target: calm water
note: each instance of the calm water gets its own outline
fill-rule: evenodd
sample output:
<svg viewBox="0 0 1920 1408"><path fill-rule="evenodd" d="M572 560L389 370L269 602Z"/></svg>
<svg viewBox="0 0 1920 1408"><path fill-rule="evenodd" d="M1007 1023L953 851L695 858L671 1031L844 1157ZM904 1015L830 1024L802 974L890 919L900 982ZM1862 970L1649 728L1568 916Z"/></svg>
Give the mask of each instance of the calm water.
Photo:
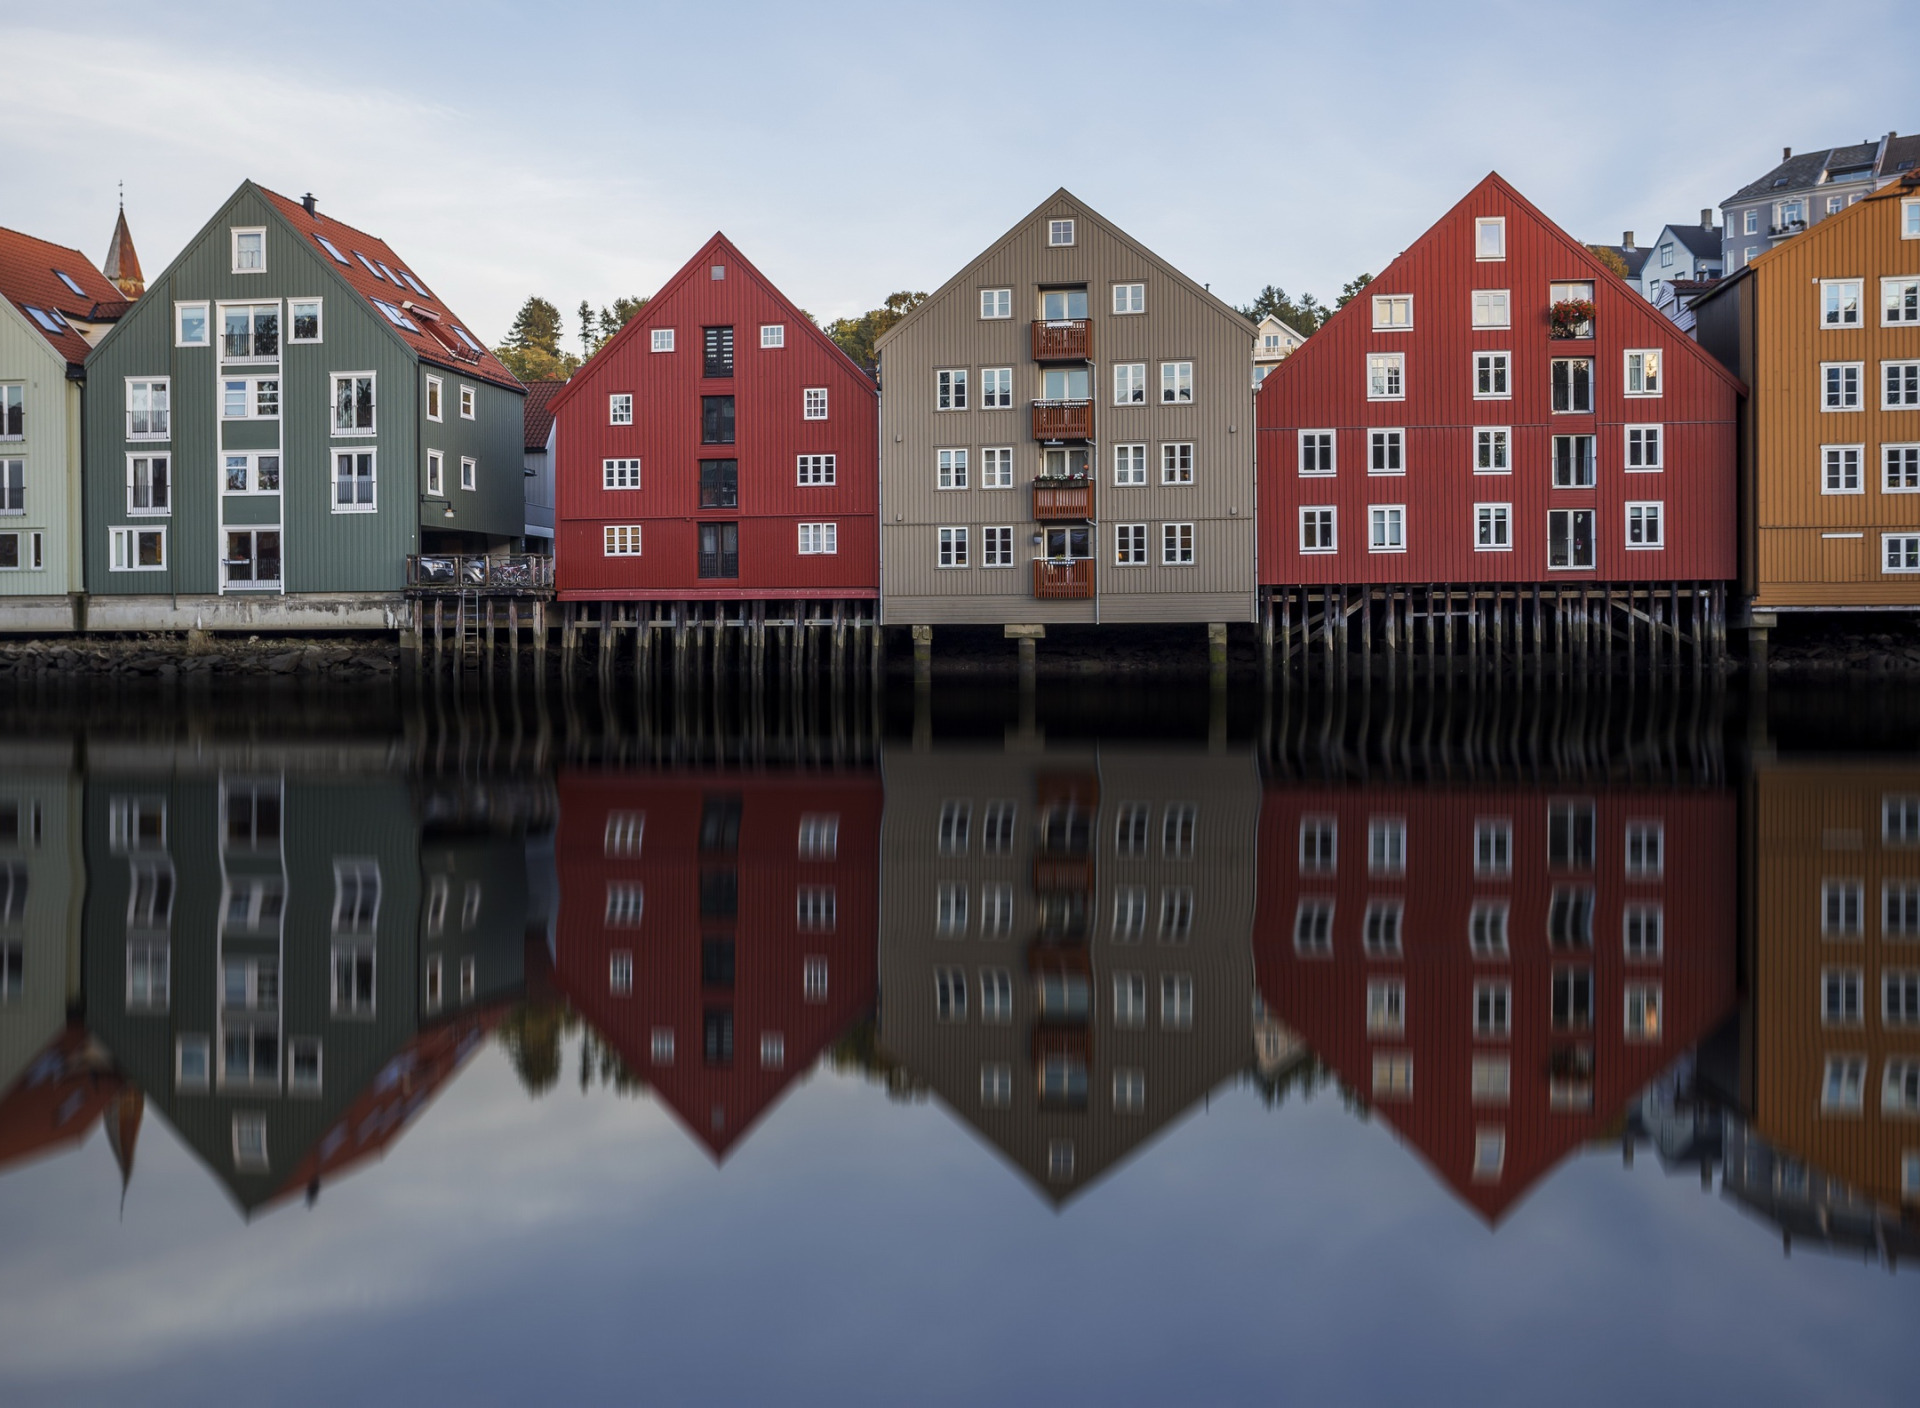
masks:
<svg viewBox="0 0 1920 1408"><path fill-rule="evenodd" d="M745 700L284 693L0 698L0 1398L9 1403L266 1401L1343 1402L1909 1402L1920 1353L1920 695L1366 693L1284 696L1042 691Z"/></svg>

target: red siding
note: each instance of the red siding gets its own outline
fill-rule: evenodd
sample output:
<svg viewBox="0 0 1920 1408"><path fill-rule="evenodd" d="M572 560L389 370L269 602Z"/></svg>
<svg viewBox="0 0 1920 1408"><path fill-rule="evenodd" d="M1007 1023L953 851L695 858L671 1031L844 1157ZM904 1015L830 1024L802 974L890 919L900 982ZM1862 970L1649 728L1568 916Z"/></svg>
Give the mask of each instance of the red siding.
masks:
<svg viewBox="0 0 1920 1408"><path fill-rule="evenodd" d="M1707 354L1496 175L1489 176L1266 379L1258 395L1260 574L1262 584L1731 580L1736 568L1735 423L1739 386ZM1558 508L1595 508L1595 567L1590 570L1547 569L1548 511ZM1594 338L1558 341L1548 335L1551 282L1590 281L1595 288ZM1553 414L1550 408L1550 361L1568 356L1594 359L1593 415ZM1552 488L1551 439L1556 434L1596 435L1596 488ZM1643 422L1665 426L1665 468L1657 473L1625 473L1624 426ZM1666 547L1656 551L1627 549L1624 504L1642 499L1664 503ZM1625 396L1624 353L1642 347L1662 350L1664 394L1654 399ZM1392 402L1367 400L1367 359L1372 353L1404 352L1407 398ZM1300 476L1297 437L1304 428L1337 431L1337 474L1331 479ZM1368 507L1380 504L1406 505L1405 552L1376 554L1368 548ZM1503 476L1473 473L1474 428L1511 426L1511 471ZM1368 432L1373 427L1406 429L1405 475L1368 475ZM1473 356L1480 350L1509 352L1511 400L1475 400ZM1300 551L1299 511L1304 506L1336 507L1338 552L1313 555ZM1511 503L1511 551L1475 551L1475 504ZM1501 288L1510 292L1511 328L1487 329L1472 326L1472 291ZM1412 294L1414 327L1406 332L1373 330L1372 296ZM1502 262L1475 259L1475 219L1505 216L1507 252Z"/></svg>
<svg viewBox="0 0 1920 1408"><path fill-rule="evenodd" d="M720 1160L823 1050L873 1005L877 988L877 858L882 789L877 774L618 774L579 772L560 776L561 819L556 843L561 899L554 981L579 1013L681 1119L691 1135ZM701 848L702 809L709 797L739 799L738 849L725 854ZM737 911L731 920L700 913L701 874L724 870L737 876ZM801 886L829 886L836 895L832 930L801 932L796 910ZM799 823L804 815L838 816L837 848L829 860L799 856ZM721 936L735 941L735 980L729 988L703 982L702 940ZM704 1060L702 1027L709 1010L732 1012L734 1056L724 1065ZM645 900L638 925L609 926L606 896L615 882L641 885ZM637 853L609 853L609 819L617 813L644 819ZM803 987L807 959L826 959L829 979L824 1000L809 999ZM611 962L616 952L632 955L632 991L612 991ZM777 1069L762 1066L761 1038L776 1031L784 1038L784 1061ZM674 1031L674 1059L658 1065L652 1060L652 1033L660 1027Z"/></svg>
<svg viewBox="0 0 1920 1408"><path fill-rule="evenodd" d="M870 379L718 234L575 376L556 402L556 559L560 597L580 599L639 598L877 597L877 391ZM698 523L740 524L739 577L701 580L697 574ZM738 508L699 508L699 462L723 457L738 461ZM737 439L730 447L701 444L701 397L734 395ZM710 325L734 328L734 376L704 377L702 330ZM798 551L798 524L829 521L838 527L836 553L803 555ZM602 529L610 524L642 526L642 553L637 556L606 557ZM802 453L837 456L834 486L799 485L796 464ZM603 460L640 458L641 489L604 489ZM828 419L803 419L803 391L816 386L828 389ZM633 394L633 424L609 424L609 396ZM785 346L763 350L758 332L764 323L785 326ZM652 331L673 328L675 351L653 353Z"/></svg>
<svg viewBox="0 0 1920 1408"><path fill-rule="evenodd" d="M1269 789L1260 829L1261 876L1254 939L1259 988L1268 1007L1429 1162L1435 1174L1491 1223L1505 1215L1537 1179L1578 1146L1611 1131L1636 1093L1712 1030L1734 1006L1735 992L1735 804L1731 794L1455 791ZM1555 871L1548 865L1547 814L1553 800L1591 799L1597 817L1595 863L1591 871ZM1551 950L1546 935L1551 893L1559 885L1591 885L1595 893L1592 951ZM1552 970L1566 965L1592 968L1594 1022L1584 1035L1554 1031L1551 1020ZM1555 1049L1577 1044L1591 1048L1593 1101L1586 1111L1555 1110L1549 1099L1549 1060ZM1659 963L1627 962L1623 942L1623 904L1657 899L1664 907L1664 957ZM1371 958L1363 948L1363 914L1374 898L1406 900L1401 959ZM1476 900L1509 902L1507 961L1476 960L1469 947L1469 917ZM1658 1041L1628 1041L1624 1030L1624 983L1655 981L1662 987L1662 1035ZM1625 826L1646 818L1664 823L1664 868L1658 880L1625 876ZM1406 819L1405 873L1394 878L1368 875L1368 824L1373 817ZM1479 818L1511 819L1512 873L1504 879L1474 874L1474 828ZM1297 904L1315 896L1335 899L1331 957L1304 957L1295 951ZM1475 1035L1473 1009L1476 980L1511 982L1511 1032L1504 1041ZM1406 984L1404 1034L1371 1035L1367 1023L1368 981L1394 978ZM1303 818L1334 817L1339 828L1334 874L1303 874L1299 848ZM1507 1054L1512 1067L1509 1104L1476 1105L1471 1095L1474 1053ZM1380 1052L1408 1052L1414 1058L1411 1100L1373 1100L1373 1056ZM1503 1129L1506 1159L1497 1180L1473 1179L1476 1130Z"/></svg>

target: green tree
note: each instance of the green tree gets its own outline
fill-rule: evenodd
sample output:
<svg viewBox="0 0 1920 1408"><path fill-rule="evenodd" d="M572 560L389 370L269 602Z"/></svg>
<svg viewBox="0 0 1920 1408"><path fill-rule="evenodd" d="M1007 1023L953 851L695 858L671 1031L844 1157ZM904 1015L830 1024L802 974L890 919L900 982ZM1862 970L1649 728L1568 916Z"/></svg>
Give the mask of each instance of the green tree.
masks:
<svg viewBox="0 0 1920 1408"><path fill-rule="evenodd" d="M824 329L828 336L862 367L871 371L876 365L874 346L877 340L929 297L925 292L896 292L888 297L882 306L855 317L837 319L827 324Z"/></svg>
<svg viewBox="0 0 1920 1408"><path fill-rule="evenodd" d="M1365 287L1371 283L1373 276L1369 273L1363 273L1343 286L1341 293L1334 306L1336 311L1357 297Z"/></svg>
<svg viewBox="0 0 1920 1408"><path fill-rule="evenodd" d="M611 306L596 310L584 299L576 312L580 322L580 339L585 357L591 357L616 333L628 323L648 302L647 296L617 297Z"/></svg>
<svg viewBox="0 0 1920 1408"><path fill-rule="evenodd" d="M1589 245L1587 249L1617 276L1623 279L1630 277L1628 267L1623 257L1616 249L1603 245Z"/></svg>
<svg viewBox="0 0 1920 1408"><path fill-rule="evenodd" d="M1238 310L1256 324L1266 317L1273 316L1305 336L1311 336L1325 320L1328 310L1311 294L1305 294L1297 302L1280 287L1269 284L1263 288L1251 304Z"/></svg>
<svg viewBox="0 0 1920 1408"><path fill-rule="evenodd" d="M530 1096L539 1097L558 1083L562 1067L561 1039L577 1020L563 1001L545 1003L523 1002L507 1015L498 1030L499 1038L524 1088Z"/></svg>
<svg viewBox="0 0 1920 1408"><path fill-rule="evenodd" d="M496 356L522 382L566 379L577 369L580 359L561 350L560 343L562 329L561 316L556 306L542 298L533 295L522 305L502 345L495 349Z"/></svg>

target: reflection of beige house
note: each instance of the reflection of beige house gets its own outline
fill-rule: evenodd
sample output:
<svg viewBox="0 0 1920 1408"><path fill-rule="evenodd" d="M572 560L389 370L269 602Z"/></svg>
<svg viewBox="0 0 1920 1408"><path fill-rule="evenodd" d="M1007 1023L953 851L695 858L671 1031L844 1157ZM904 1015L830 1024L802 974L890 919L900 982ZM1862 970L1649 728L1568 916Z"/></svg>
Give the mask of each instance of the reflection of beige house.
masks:
<svg viewBox="0 0 1920 1408"><path fill-rule="evenodd" d="M1057 1207L1255 1059L1250 944L1260 788L1250 754L1091 748L1041 751L1010 743L1005 750L890 751L883 759L887 804L882 828L879 1044L1021 1169Z"/></svg>
<svg viewBox="0 0 1920 1408"><path fill-rule="evenodd" d="M0 750L0 1097L10 1089L28 1065L60 1035L79 996L79 930L84 871L77 831L79 823L78 784L72 768L72 748L68 743L15 744Z"/></svg>
<svg viewBox="0 0 1920 1408"><path fill-rule="evenodd" d="M1253 357L1253 386L1256 392L1266 376L1283 360L1305 342L1307 336L1270 314L1261 319L1257 325Z"/></svg>

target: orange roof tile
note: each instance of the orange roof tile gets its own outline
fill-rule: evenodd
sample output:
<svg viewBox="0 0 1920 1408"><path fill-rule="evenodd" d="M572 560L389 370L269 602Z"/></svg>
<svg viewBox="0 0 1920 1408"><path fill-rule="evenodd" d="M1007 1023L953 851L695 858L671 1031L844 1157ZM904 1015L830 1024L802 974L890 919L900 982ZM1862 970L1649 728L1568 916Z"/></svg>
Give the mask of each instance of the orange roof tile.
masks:
<svg viewBox="0 0 1920 1408"><path fill-rule="evenodd" d="M81 252L0 227L0 294L75 367L84 364L90 345L68 323L69 317L87 321L112 321L126 305L122 294ZM60 277L64 273L81 290L77 292Z"/></svg>
<svg viewBox="0 0 1920 1408"><path fill-rule="evenodd" d="M525 439L524 448L528 451L544 451L554 419L553 403L559 392L567 383L562 380L530 382L524 409Z"/></svg>

